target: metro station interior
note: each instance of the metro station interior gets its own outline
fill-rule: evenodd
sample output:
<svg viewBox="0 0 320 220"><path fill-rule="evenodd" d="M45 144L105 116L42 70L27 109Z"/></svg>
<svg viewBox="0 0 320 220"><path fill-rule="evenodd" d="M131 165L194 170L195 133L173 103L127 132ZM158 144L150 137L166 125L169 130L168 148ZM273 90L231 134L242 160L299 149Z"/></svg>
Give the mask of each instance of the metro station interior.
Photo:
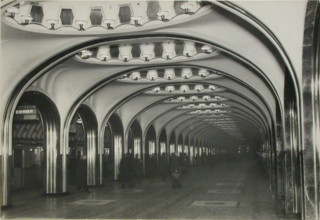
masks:
<svg viewBox="0 0 320 220"><path fill-rule="evenodd" d="M0 171L1 218L19 218L152 219L305 219L320 220L320 84L319 77L320 5L318 0L234 1L165 1L155 0L133 1L61 1L55 0L37 1L1 0L0 159Z"/></svg>

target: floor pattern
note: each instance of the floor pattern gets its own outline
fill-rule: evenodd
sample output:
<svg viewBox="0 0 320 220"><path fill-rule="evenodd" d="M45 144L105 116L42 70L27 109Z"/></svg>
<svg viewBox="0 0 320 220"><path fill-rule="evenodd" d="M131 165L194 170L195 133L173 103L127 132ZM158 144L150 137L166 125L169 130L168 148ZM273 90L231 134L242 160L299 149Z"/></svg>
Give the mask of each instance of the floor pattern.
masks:
<svg viewBox="0 0 320 220"><path fill-rule="evenodd" d="M103 187L98 187L91 189L91 193L72 190L69 195L58 197L48 197L42 196L40 191L35 190L31 191L24 191L13 193L13 207L2 212L2 218L61 218L106 219L118 218L125 219L219 219L287 219L285 217L282 203L273 199L272 194L269 188L267 176L262 168L253 160L246 159L241 162L216 164L213 168L191 168L187 174L182 177L182 188L176 189L171 189L171 181L168 179L164 182L157 178L151 179L145 179L133 189L122 190L119 183L108 183Z"/></svg>

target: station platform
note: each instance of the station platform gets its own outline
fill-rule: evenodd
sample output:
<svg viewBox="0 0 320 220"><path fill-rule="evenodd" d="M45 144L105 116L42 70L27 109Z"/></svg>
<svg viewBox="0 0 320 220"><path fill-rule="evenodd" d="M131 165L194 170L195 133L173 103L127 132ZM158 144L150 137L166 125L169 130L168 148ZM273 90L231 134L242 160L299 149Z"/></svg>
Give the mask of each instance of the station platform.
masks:
<svg viewBox="0 0 320 220"><path fill-rule="evenodd" d="M186 175L182 177L182 188L172 189L170 178L164 182L158 178L145 178L132 189L121 189L119 182L110 183L105 186L92 188L90 193L78 191L74 191L67 195L55 198L42 196L39 191L22 191L13 193L13 207L2 212L2 218L52 218L117 219L227 219L286 219L281 202L273 199L265 172L255 161L246 159L232 164L228 163L217 164L211 169L207 167L192 167Z"/></svg>

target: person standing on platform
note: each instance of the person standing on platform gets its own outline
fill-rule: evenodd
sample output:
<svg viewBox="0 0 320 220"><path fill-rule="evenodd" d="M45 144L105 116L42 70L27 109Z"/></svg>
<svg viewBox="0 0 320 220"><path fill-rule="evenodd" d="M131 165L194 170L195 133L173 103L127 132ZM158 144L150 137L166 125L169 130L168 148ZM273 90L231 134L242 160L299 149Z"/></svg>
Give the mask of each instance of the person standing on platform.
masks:
<svg viewBox="0 0 320 220"><path fill-rule="evenodd" d="M86 192L90 192L90 191L87 184L87 158L85 152L81 157L79 161L79 163L77 167L77 168L79 180L78 184L79 182L78 188L82 189Z"/></svg>
<svg viewBox="0 0 320 220"><path fill-rule="evenodd" d="M169 169L168 171L168 166L166 158L165 153L162 153L161 157L159 159L159 171L162 181L165 181L167 177L168 173Z"/></svg>
<svg viewBox="0 0 320 220"><path fill-rule="evenodd" d="M121 184L122 188L126 188L128 186L129 188L133 188L134 184L133 183L132 177L133 179L133 160L128 152L121 160L120 163L120 176Z"/></svg>

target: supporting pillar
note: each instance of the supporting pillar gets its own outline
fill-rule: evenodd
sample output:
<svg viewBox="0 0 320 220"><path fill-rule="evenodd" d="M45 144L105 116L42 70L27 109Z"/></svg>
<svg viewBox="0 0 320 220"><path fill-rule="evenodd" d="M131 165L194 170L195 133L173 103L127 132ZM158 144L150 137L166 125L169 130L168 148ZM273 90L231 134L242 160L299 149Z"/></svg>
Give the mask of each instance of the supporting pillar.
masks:
<svg viewBox="0 0 320 220"><path fill-rule="evenodd" d="M302 78L303 100L302 106L303 110L303 148L302 152L303 164L303 193L304 201L303 210L304 208L303 218L308 220L315 219L320 219L320 88L320 73L319 71L320 67L319 63L320 45L320 3L317 1L308 1L306 11L304 32L303 61L303 74Z"/></svg>

